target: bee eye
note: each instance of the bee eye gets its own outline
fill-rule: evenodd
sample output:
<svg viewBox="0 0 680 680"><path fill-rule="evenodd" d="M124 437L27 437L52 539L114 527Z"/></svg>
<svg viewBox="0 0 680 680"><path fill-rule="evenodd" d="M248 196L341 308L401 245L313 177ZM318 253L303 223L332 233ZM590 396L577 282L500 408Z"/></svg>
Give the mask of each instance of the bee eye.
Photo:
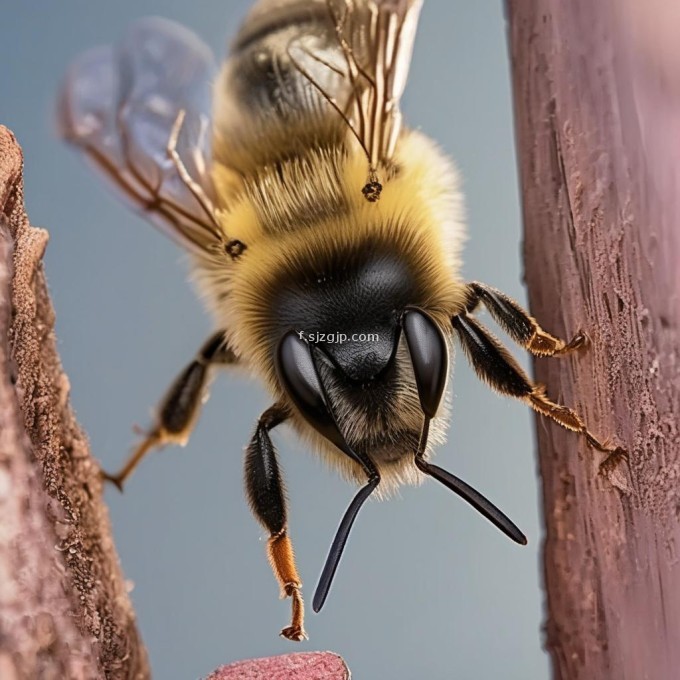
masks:
<svg viewBox="0 0 680 680"><path fill-rule="evenodd" d="M445 386L448 372L448 349L446 341L442 332L434 320L422 310L415 308L407 308L402 319L402 324L412 363L422 410L428 418L433 418L437 412Z"/></svg>
<svg viewBox="0 0 680 680"><path fill-rule="evenodd" d="M346 454L358 461L356 455L349 447L339 429L328 403L309 344L298 337L296 333L292 331L283 337L278 346L275 358L275 365L279 380L297 407L308 422L320 433Z"/></svg>

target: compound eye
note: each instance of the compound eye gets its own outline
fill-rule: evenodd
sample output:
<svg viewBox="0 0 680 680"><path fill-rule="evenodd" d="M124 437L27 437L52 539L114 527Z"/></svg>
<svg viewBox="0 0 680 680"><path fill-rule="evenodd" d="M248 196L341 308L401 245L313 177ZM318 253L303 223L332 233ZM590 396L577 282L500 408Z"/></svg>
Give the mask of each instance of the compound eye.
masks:
<svg viewBox="0 0 680 680"><path fill-rule="evenodd" d="M306 420L320 433L345 453L355 459L355 455L349 448L339 429L328 405L311 349L308 343L299 338L295 332L291 331L285 335L279 343L275 357L275 368L280 382Z"/></svg>
<svg viewBox="0 0 680 680"><path fill-rule="evenodd" d="M422 310L415 308L407 308L402 319L403 328L412 363L422 410L427 418L432 418L436 415L444 390L448 373L448 366L449 360L447 343L441 330L434 320Z"/></svg>

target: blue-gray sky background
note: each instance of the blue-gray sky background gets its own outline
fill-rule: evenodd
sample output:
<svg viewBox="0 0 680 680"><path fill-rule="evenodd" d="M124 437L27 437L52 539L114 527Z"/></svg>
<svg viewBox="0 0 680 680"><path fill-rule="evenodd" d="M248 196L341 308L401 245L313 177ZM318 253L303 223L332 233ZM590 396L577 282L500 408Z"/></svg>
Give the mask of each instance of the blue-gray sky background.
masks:
<svg viewBox="0 0 680 680"><path fill-rule="evenodd" d="M432 481L389 502L367 504L357 523L323 614L307 616L310 641L296 646L276 636L289 617L289 603L280 601L265 555L265 536L248 511L242 488L242 452L260 412L270 404L263 389L237 374L220 374L189 445L150 456L129 483L124 496L107 489L116 541L156 678L183 680L203 676L218 665L238 659L300 650L329 649L344 655L357 680L468 679L540 680L548 676L548 660L542 649L542 606L538 493L530 415L522 404L499 398L479 382L459 354L453 379L454 407L449 443L438 452L437 462L480 489L514 519L529 536L529 548L517 547L451 494ZM172 0L102 2L36 0L4 4L0 29L0 120L14 131L25 152L26 203L32 222L51 231L45 266L56 310L60 352L72 386L71 399L96 455L109 470L118 467L135 441L132 424L148 425L153 405L212 328L186 280L186 268L178 248L120 204L93 172L55 138L51 118L56 87L70 60L87 47L116 40L130 21L145 15L162 15L190 26L221 56L249 5L244 1L205 0L200 3ZM423 129L454 157L464 178L470 228L463 275L498 286L524 303L520 257L521 235L504 18L501 1L425 0L404 107L406 122ZM308 601L340 518L353 492L282 428L275 433L290 495L290 525Z"/></svg>

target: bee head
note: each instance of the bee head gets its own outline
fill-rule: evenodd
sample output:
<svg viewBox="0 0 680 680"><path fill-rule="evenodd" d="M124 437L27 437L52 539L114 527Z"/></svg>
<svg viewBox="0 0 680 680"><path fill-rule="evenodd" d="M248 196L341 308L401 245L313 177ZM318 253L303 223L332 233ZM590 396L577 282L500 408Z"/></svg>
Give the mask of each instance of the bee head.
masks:
<svg viewBox="0 0 680 680"><path fill-rule="evenodd" d="M293 329L300 339L316 347L336 370L335 374L349 386L364 387L385 377L393 366L401 330L401 318L405 309L417 295L417 288L405 263L393 254L376 252L362 255L358 253L341 261L320 263L315 271L308 270L279 292L275 301L274 317L279 320L278 337Z"/></svg>
<svg viewBox="0 0 680 680"><path fill-rule="evenodd" d="M384 426L392 419L392 435L398 435L415 450L423 420L434 417L441 401L448 371L448 347L443 332L429 315L409 303L417 293L405 265L394 256L371 256L351 270L328 270L317 274L314 280L302 280L296 287L281 291L277 301L277 317L289 328L282 333L275 350L275 365L279 382L307 421L321 434L353 458L353 449L372 457L374 453L363 446L380 442ZM320 328L334 328L329 333Z"/></svg>
<svg viewBox="0 0 680 680"><path fill-rule="evenodd" d="M414 223L409 214L389 220L383 215L350 217L341 213L337 218L294 234L274 229L259 240L251 239L243 261L230 273L233 298L220 300L215 309L229 331L236 351L252 369L261 373L272 393L290 406L299 430L313 436L288 391L276 364L281 339L292 332L313 351L318 371L330 396L340 428L352 446L383 463L388 489L403 483L415 483L421 478L414 472L396 464L418 445L423 415L402 321L408 308L424 309L434 319L449 341L453 334L449 320L464 296L444 257L432 257L425 238L408 227ZM432 444L444 441L444 417L440 417L433 428ZM316 442L332 458L333 452Z"/></svg>

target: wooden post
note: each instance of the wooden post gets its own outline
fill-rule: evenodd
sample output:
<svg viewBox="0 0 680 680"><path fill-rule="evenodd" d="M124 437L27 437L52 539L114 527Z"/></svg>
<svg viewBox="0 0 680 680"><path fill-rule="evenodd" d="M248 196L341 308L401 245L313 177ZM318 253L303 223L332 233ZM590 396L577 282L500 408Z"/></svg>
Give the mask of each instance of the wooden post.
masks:
<svg viewBox="0 0 680 680"><path fill-rule="evenodd" d="M0 125L0 678L8 680L28 678L63 678L89 680L95 678L143 680L151 675L111 536L108 513L103 502L99 468L90 453L86 438L76 421L68 401L69 384L59 362L53 328L54 318L42 266L42 257L47 241L47 231L31 227L23 208L22 154L11 133Z"/></svg>
<svg viewBox="0 0 680 680"><path fill-rule="evenodd" d="M532 312L546 329L567 336L582 327L592 337L592 348L584 356L536 361L536 375L552 396L579 409L592 430L629 450L629 462L601 468L602 455L587 449L577 437L539 419L537 423L546 528L544 552L548 613L546 642L558 680L674 680L680 677L680 47L680 7L669 0L568 0L506 0L525 231L526 276Z"/></svg>

